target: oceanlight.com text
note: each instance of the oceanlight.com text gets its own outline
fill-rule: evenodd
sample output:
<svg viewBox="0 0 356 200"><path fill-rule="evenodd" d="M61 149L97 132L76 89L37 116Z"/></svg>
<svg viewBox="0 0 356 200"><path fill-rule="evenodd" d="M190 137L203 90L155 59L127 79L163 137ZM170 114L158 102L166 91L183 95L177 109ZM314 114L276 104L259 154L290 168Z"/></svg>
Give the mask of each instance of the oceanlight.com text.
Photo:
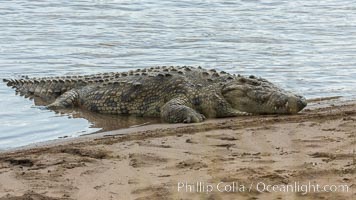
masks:
<svg viewBox="0 0 356 200"><path fill-rule="evenodd" d="M199 182L186 182L178 182L177 187L177 192L196 193L210 193L214 192L225 193L240 193L256 191L262 193L266 192L269 193L275 193L279 192L288 193L300 193L304 195L310 193L321 193L350 192L350 186L346 184L339 184L341 185L333 184L320 184L312 182L303 183L299 182L294 182L287 184L270 184L262 182L248 183L250 184L235 182L224 182L212 183L197 181Z"/></svg>

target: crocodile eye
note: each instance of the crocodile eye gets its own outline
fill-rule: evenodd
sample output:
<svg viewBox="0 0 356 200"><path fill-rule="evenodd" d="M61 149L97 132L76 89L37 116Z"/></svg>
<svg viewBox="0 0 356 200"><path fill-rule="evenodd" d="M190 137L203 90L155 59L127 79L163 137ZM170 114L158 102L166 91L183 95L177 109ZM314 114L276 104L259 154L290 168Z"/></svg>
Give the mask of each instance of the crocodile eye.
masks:
<svg viewBox="0 0 356 200"><path fill-rule="evenodd" d="M245 83L246 82L246 78L243 77L239 79L240 84L241 83Z"/></svg>

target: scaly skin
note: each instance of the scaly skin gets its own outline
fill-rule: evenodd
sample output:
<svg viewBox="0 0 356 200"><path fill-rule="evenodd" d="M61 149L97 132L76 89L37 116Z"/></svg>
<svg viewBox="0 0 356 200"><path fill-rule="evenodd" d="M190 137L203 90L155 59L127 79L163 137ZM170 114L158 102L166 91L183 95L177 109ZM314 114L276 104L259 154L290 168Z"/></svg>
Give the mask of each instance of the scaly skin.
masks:
<svg viewBox="0 0 356 200"><path fill-rule="evenodd" d="M236 76L229 73L184 66L185 67L156 67L120 73L110 73L82 76L53 77L36 79L25 78L16 80L4 80L8 86L12 86L22 95L26 97L39 97L49 103L47 107L51 109L66 108L76 106L100 113L154 117L160 117L164 120L171 123L178 123L183 122L187 123L200 122L206 118L227 117L251 114L293 114L298 112L306 106L306 100L301 96L282 90L266 80L261 78Z"/></svg>

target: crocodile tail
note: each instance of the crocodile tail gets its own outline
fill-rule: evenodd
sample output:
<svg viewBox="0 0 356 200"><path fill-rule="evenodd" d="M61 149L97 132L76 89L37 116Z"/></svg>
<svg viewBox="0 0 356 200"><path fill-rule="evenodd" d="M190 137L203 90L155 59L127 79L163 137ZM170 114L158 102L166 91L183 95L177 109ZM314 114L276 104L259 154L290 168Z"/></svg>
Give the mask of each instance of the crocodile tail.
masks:
<svg viewBox="0 0 356 200"><path fill-rule="evenodd" d="M65 92L70 90L73 88L86 85L86 82L82 80L78 80L73 78L44 78L40 79L34 78L26 78L22 79L2 79L10 87L15 88L17 92L21 95L29 98L34 97L39 97L45 100L50 100L59 96Z"/></svg>
<svg viewBox="0 0 356 200"><path fill-rule="evenodd" d="M15 80L11 79L3 79L3 83L4 81L7 85L7 86L11 87L15 85L16 81L15 83Z"/></svg>
<svg viewBox="0 0 356 200"><path fill-rule="evenodd" d="M16 89L17 90L22 88L24 84L24 83L23 79L3 79L3 83L4 81L7 85L8 86Z"/></svg>

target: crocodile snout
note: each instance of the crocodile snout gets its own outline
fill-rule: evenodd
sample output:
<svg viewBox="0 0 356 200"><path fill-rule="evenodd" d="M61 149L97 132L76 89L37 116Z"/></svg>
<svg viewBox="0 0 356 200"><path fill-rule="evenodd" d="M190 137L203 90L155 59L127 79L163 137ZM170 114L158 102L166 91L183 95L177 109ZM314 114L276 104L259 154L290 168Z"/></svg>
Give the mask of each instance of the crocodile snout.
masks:
<svg viewBox="0 0 356 200"><path fill-rule="evenodd" d="M307 102L305 98L300 96L301 97L297 100L297 104L298 112L305 108L307 106Z"/></svg>

